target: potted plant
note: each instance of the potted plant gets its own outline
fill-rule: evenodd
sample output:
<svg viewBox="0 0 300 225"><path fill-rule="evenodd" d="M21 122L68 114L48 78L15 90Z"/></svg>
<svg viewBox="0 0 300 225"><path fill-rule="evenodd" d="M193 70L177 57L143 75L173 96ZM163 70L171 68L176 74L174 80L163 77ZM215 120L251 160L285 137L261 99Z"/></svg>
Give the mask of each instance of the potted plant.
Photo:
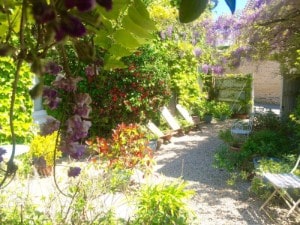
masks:
<svg viewBox="0 0 300 225"><path fill-rule="evenodd" d="M232 135L230 129L225 129L227 130L221 130L219 133L219 138L229 145L229 149L236 152L240 151L243 144L244 144L244 140L243 139L236 136Z"/></svg>
<svg viewBox="0 0 300 225"><path fill-rule="evenodd" d="M215 102L213 101L208 101L204 102L204 103L202 111L203 109L203 118L206 124L207 123L211 123L213 117L215 105Z"/></svg>
<svg viewBox="0 0 300 225"><path fill-rule="evenodd" d="M55 152L57 136L57 132L53 132L52 134L44 136L40 135L36 135L33 139L30 145L30 148L28 153L30 157L31 157L33 161L33 165L34 165L37 171L40 176L50 176L52 173L52 171L54 163L54 157L55 155L55 160L61 157L62 155L61 151L57 151Z"/></svg>
<svg viewBox="0 0 300 225"><path fill-rule="evenodd" d="M217 102L214 107L214 112L213 116L218 119L222 121L223 121L228 118L232 115L232 112L229 104L224 102Z"/></svg>
<svg viewBox="0 0 300 225"><path fill-rule="evenodd" d="M157 139L159 139L158 136L151 132L150 132L146 134L146 137L149 143L148 144L149 147L154 151L154 150L158 150L161 144L159 140Z"/></svg>

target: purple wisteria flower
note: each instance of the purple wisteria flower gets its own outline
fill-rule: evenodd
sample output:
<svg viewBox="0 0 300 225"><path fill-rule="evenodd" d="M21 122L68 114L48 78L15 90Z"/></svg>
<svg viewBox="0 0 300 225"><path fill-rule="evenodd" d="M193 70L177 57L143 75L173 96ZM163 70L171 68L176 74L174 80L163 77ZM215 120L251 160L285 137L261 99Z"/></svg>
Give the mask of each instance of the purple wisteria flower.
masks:
<svg viewBox="0 0 300 225"><path fill-rule="evenodd" d="M45 65L45 69L46 73L54 75L58 75L57 74L62 71L62 66L61 66L54 62L49 62Z"/></svg>
<svg viewBox="0 0 300 225"><path fill-rule="evenodd" d="M81 172L81 168L79 167L70 167L68 171L68 176L71 177L75 177L79 176L79 175Z"/></svg>
<svg viewBox="0 0 300 225"><path fill-rule="evenodd" d="M4 148L0 148L0 162L4 161L3 160L3 155L7 152Z"/></svg>
<svg viewBox="0 0 300 225"><path fill-rule="evenodd" d="M92 65L89 65L85 68L85 72L88 77L94 77L96 75L95 72L94 67Z"/></svg>
<svg viewBox="0 0 300 225"><path fill-rule="evenodd" d="M85 149L85 145L83 145L77 142L73 142L70 140L67 139L63 141L60 146L60 150L65 153L69 155L74 159L79 159L84 155Z"/></svg>
<svg viewBox="0 0 300 225"><path fill-rule="evenodd" d="M222 75L224 72L224 68L222 66L218 65L214 66L212 66L212 72L217 75Z"/></svg>
<svg viewBox="0 0 300 225"><path fill-rule="evenodd" d="M67 0L63 1L65 2L65 7L68 9L70 9L76 6L79 11L84 12L89 11L93 9L95 5L95 0Z"/></svg>
<svg viewBox="0 0 300 225"><path fill-rule="evenodd" d="M66 123L67 127L67 133L70 140L75 141L82 139L80 138L84 138L88 135L88 131L91 126L91 122L89 121L82 120L82 118L78 115L74 115L68 119Z"/></svg>
<svg viewBox="0 0 300 225"><path fill-rule="evenodd" d="M164 40L166 39L166 33L163 31L161 31L160 34L161 39Z"/></svg>
<svg viewBox="0 0 300 225"><path fill-rule="evenodd" d="M81 37L86 34L86 29L82 23L79 19L73 16L69 15L63 17L61 23L61 27L62 31L69 35L73 37Z"/></svg>
<svg viewBox="0 0 300 225"><path fill-rule="evenodd" d="M36 21L36 22L40 24L49 22L55 19L55 13L51 6L46 3L47 2L35 1L32 7L32 11L34 18Z"/></svg>
<svg viewBox="0 0 300 225"><path fill-rule="evenodd" d="M42 123L40 127L40 132L42 136L44 136L49 135L58 130L60 126L60 122L58 120L51 116L48 116L45 123Z"/></svg>
<svg viewBox="0 0 300 225"><path fill-rule="evenodd" d="M167 29L166 33L169 38L173 37L172 36L173 30L173 26L171 25L172 26L168 26Z"/></svg>
<svg viewBox="0 0 300 225"><path fill-rule="evenodd" d="M112 0L96 0L96 1L99 5L103 7L108 11L112 9L112 3L113 5Z"/></svg>
<svg viewBox="0 0 300 225"><path fill-rule="evenodd" d="M51 88L46 86L45 88L44 86L43 95L44 103L51 109L55 109L57 108L59 103L61 102L61 98L58 97L58 92L56 90L52 89Z"/></svg>
<svg viewBox="0 0 300 225"><path fill-rule="evenodd" d="M202 71L204 74L208 74L211 68L209 65L205 64L203 64L202 67Z"/></svg>
<svg viewBox="0 0 300 225"><path fill-rule="evenodd" d="M194 54L196 58L197 56L197 58L201 56L202 52L200 48L196 47L194 50Z"/></svg>
<svg viewBox="0 0 300 225"><path fill-rule="evenodd" d="M80 77L70 77L66 78L61 76L57 76L55 81L53 81L52 85L57 88L64 90L68 92L75 92L77 89L77 83L83 79Z"/></svg>
<svg viewBox="0 0 300 225"><path fill-rule="evenodd" d="M76 103L74 107L74 113L84 118L88 118L90 113L92 109L90 106L92 100L89 94L85 93L81 93L76 95Z"/></svg>

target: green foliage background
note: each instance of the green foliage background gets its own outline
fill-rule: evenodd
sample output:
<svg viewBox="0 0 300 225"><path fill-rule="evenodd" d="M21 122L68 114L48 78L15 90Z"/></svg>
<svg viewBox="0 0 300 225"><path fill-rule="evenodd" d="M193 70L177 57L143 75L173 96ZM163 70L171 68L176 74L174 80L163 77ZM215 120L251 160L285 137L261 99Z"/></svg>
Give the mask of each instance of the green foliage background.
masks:
<svg viewBox="0 0 300 225"><path fill-rule="evenodd" d="M24 143L29 142L32 136L31 128L32 124L32 119L33 103L29 95L28 91L32 85L33 81L33 74L30 72L30 68L24 64L21 69L20 74L20 80L18 84L17 93L14 110L14 127L16 135L16 139L17 143ZM12 84L14 80L14 76L16 68L13 60L10 58L1 57L0 60L0 87L0 127L1 125L0 133L0 144L6 144L11 143L11 136L9 122L9 114L12 89Z"/></svg>

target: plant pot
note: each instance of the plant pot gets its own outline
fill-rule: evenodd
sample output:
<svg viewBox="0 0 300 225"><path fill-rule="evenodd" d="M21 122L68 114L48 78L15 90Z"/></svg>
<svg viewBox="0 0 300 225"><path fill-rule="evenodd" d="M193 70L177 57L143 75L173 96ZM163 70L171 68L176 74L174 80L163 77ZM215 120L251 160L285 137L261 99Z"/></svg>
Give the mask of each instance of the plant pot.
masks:
<svg viewBox="0 0 300 225"><path fill-rule="evenodd" d="M211 115L204 115L204 119L205 123L211 123L213 116Z"/></svg>
<svg viewBox="0 0 300 225"><path fill-rule="evenodd" d="M37 157L39 158L34 158L33 160L33 164L37 172L40 177L47 177L52 175L53 167L46 164L46 162L44 158L42 157Z"/></svg>
<svg viewBox="0 0 300 225"><path fill-rule="evenodd" d="M233 118L240 119L247 119L248 118L248 114L234 114Z"/></svg>
<svg viewBox="0 0 300 225"><path fill-rule="evenodd" d="M230 148L230 151L236 152L240 152L241 151L241 147L239 146L230 146L229 150Z"/></svg>
<svg viewBox="0 0 300 225"><path fill-rule="evenodd" d="M151 140L150 140L148 145L153 151L157 150L158 143L157 139L153 139Z"/></svg>

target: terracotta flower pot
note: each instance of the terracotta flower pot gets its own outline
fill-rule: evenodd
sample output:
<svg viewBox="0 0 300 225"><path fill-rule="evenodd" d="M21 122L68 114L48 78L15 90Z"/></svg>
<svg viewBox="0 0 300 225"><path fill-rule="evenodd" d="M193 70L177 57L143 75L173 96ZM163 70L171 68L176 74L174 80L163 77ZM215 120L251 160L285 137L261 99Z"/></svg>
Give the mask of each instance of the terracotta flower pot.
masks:
<svg viewBox="0 0 300 225"><path fill-rule="evenodd" d="M47 164L44 158L42 157L37 157L39 158L34 158L33 160L33 164L37 172L40 177L47 177L52 175L53 167L48 165Z"/></svg>

